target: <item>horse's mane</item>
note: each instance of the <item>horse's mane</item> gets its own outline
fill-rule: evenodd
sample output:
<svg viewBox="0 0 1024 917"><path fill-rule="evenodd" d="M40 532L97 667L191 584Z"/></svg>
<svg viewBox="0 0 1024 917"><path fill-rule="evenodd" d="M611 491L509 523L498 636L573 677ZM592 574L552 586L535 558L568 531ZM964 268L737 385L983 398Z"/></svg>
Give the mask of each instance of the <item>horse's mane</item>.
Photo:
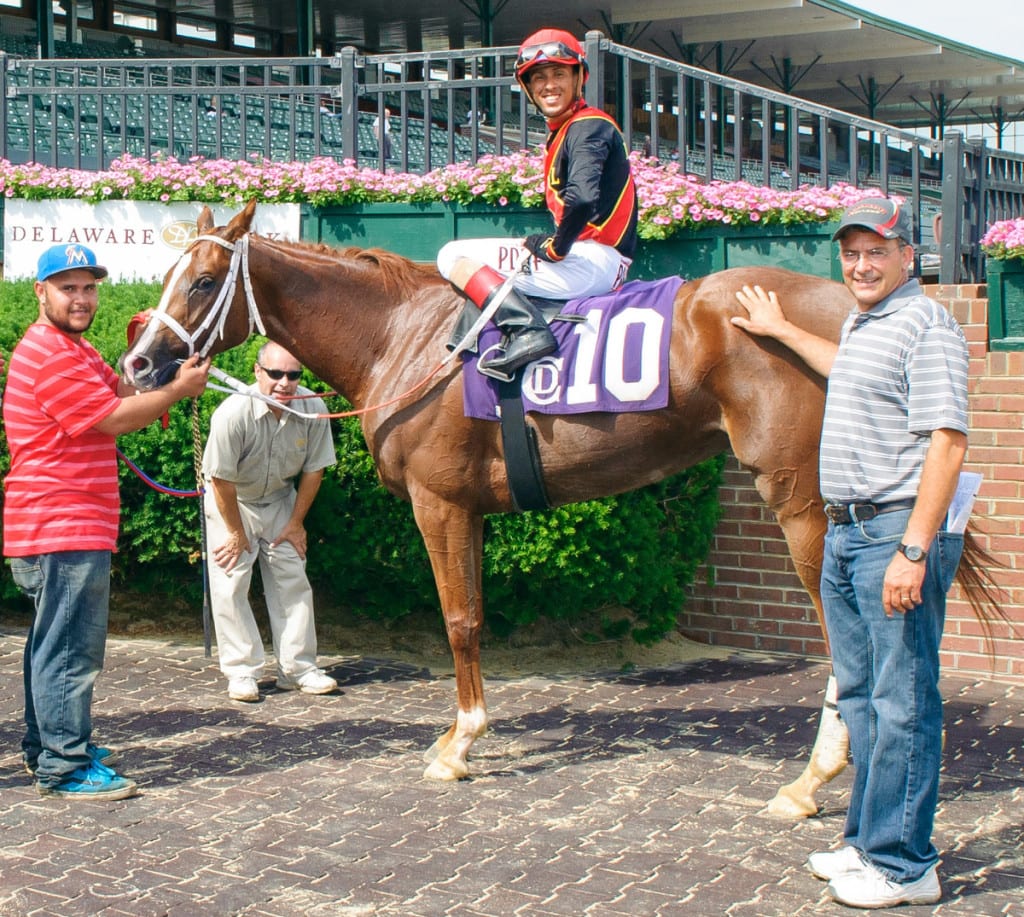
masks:
<svg viewBox="0 0 1024 917"><path fill-rule="evenodd" d="M435 265L414 262L406 257L378 248L363 249L356 247L350 247L340 251L340 257L367 263L378 267L386 285L390 282L396 285L403 298L422 288L423 283L430 280L437 281L440 276Z"/></svg>
<svg viewBox="0 0 1024 917"><path fill-rule="evenodd" d="M337 260L353 260L379 270L383 287L390 293L404 300L423 287L424 283L439 281L440 276L435 265L415 262L404 256L378 248L348 247L344 249L337 249L323 243L294 241L276 243L284 245L291 251L302 250Z"/></svg>

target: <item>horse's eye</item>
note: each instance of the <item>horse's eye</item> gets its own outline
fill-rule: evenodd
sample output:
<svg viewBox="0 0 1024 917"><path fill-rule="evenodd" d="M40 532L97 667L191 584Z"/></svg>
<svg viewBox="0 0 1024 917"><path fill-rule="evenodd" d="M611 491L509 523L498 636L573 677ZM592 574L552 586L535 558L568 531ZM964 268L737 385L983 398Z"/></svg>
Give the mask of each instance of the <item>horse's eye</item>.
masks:
<svg viewBox="0 0 1024 917"><path fill-rule="evenodd" d="M206 293L214 288L216 281L211 275L204 275L194 280L190 293Z"/></svg>

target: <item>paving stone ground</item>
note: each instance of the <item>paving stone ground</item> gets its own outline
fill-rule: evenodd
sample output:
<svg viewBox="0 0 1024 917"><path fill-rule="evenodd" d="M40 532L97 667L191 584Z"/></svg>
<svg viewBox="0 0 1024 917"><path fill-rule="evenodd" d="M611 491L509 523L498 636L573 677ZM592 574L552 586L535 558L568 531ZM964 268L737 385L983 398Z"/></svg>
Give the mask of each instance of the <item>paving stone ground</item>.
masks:
<svg viewBox="0 0 1024 917"><path fill-rule="evenodd" d="M454 716L454 681L397 661L322 656L321 663L342 683L344 694L318 698L276 690L266 681L261 703L247 706L227 701L224 681L200 647L163 641L112 639L96 693L94 738L120 752L119 769L141 783L141 796L119 802L69 802L39 797L20 767L22 631L6 630L0 637L0 915L327 917L331 915L408 915L412 917L719 915L754 917L856 913L831 902L803 865L809 853L839 841L847 799L849 771L821 792L819 816L794 823L770 818L763 808L779 786L797 777L814 737L827 668L801 660L747 656L637 671L487 679L491 731L474 745L471 778L453 785L424 781L421 755ZM946 677L947 745L936 831L945 896L938 906L900 909L905 915L1024 915L1023 687Z"/></svg>

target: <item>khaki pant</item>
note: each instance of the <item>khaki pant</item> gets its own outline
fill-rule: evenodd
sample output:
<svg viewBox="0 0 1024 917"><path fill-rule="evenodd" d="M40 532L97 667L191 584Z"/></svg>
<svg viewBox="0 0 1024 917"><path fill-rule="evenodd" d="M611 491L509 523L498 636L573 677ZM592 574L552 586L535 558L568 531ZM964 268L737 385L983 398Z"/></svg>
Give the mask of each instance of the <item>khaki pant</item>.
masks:
<svg viewBox="0 0 1024 917"><path fill-rule="evenodd" d="M272 548L271 544L290 518L295 498L294 491L288 497L266 506L239 505L250 548L229 575L213 561L208 559L211 609L215 628L221 672L229 678L243 676L261 677L265 662L265 653L248 595L254 565L258 559L263 583L274 650L280 674L296 679L315 669L317 652L312 591L305 572L305 563L288 541ZM217 509L212 492L208 490L204 498L209 554L227 539L227 531Z"/></svg>

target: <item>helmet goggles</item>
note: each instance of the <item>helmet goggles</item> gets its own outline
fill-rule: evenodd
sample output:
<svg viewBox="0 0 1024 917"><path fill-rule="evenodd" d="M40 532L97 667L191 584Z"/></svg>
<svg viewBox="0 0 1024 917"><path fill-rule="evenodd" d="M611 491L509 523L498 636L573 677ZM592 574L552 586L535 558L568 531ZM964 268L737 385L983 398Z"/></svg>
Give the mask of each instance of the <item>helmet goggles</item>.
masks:
<svg viewBox="0 0 1024 917"><path fill-rule="evenodd" d="M515 68L517 73L521 72L526 66L547 62L569 65L584 65L584 59L578 51L561 42L549 42L541 44L528 46L521 48L516 59Z"/></svg>

